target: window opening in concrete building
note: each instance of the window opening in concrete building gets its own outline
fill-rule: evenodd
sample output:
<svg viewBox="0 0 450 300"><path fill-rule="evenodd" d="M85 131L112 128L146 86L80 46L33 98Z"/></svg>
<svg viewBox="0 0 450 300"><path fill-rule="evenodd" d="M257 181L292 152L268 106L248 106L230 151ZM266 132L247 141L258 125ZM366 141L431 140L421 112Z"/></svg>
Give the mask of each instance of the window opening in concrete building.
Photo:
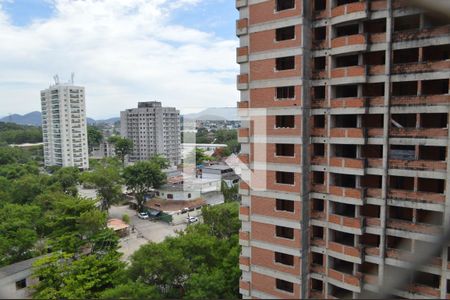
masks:
<svg viewBox="0 0 450 300"><path fill-rule="evenodd" d="M422 223L432 225L442 225L443 218L443 214L442 212L426 210L418 209L416 211L416 219L418 223Z"/></svg>
<svg viewBox="0 0 450 300"><path fill-rule="evenodd" d="M312 199L312 210L315 211L323 212L324 210L324 200L320 199Z"/></svg>
<svg viewBox="0 0 450 300"><path fill-rule="evenodd" d="M383 114L369 114L367 115L363 115L362 122L362 126L368 128L383 128L383 124L384 116Z"/></svg>
<svg viewBox="0 0 450 300"><path fill-rule="evenodd" d="M325 86L317 86L313 88L313 99L316 100L320 100L325 99Z"/></svg>
<svg viewBox="0 0 450 300"><path fill-rule="evenodd" d="M312 254L312 263L316 265L323 266L323 254L318 253L314 252Z"/></svg>
<svg viewBox="0 0 450 300"><path fill-rule="evenodd" d="M335 58L335 68L347 67L352 66L356 66L359 64L359 60L358 55L347 55L343 56L339 56Z"/></svg>
<svg viewBox="0 0 450 300"><path fill-rule="evenodd" d="M335 97L338 98L358 97L358 85L356 84L352 84L354 85L342 85L336 86L334 87L335 93Z"/></svg>
<svg viewBox="0 0 450 300"><path fill-rule="evenodd" d="M449 94L449 79L442 79L440 80L426 80L422 81L422 95L442 95Z"/></svg>
<svg viewBox="0 0 450 300"><path fill-rule="evenodd" d="M315 28L314 29L314 40L317 41L322 41L326 39L326 27L317 27Z"/></svg>
<svg viewBox="0 0 450 300"><path fill-rule="evenodd" d="M363 96L372 97L381 97L385 95L384 83L372 83L368 84L365 84L363 88Z"/></svg>
<svg viewBox="0 0 450 300"><path fill-rule="evenodd" d="M434 274L418 271L414 273L412 283L415 284L422 285L438 289L440 285L440 276Z"/></svg>
<svg viewBox="0 0 450 300"><path fill-rule="evenodd" d="M294 201L281 199L276 199L276 209L277 211L281 211L294 212L295 207L294 205Z"/></svg>
<svg viewBox="0 0 450 300"><path fill-rule="evenodd" d="M335 144L334 146L335 156L337 157L352 158L356 158L357 156L357 147L356 145L342 144Z"/></svg>
<svg viewBox="0 0 450 300"><path fill-rule="evenodd" d="M389 206L389 218L394 219L402 220L412 222L413 220L413 210L410 208L403 207Z"/></svg>
<svg viewBox="0 0 450 300"><path fill-rule="evenodd" d="M342 203L338 202L331 202L332 204L333 209L333 213L342 216L354 218L356 209L355 210L355 205Z"/></svg>
<svg viewBox="0 0 450 300"><path fill-rule="evenodd" d="M313 239L318 239L323 240L324 238L324 231L323 227L317 226L312 226L312 235Z"/></svg>
<svg viewBox="0 0 450 300"><path fill-rule="evenodd" d="M402 82L393 82L392 85L392 95L395 96L416 96L417 94L417 87L418 89L417 81L406 81Z"/></svg>
<svg viewBox="0 0 450 300"><path fill-rule="evenodd" d="M352 291L341 288L332 284L329 284L329 294L337 299L352 299L353 297L353 293Z"/></svg>
<svg viewBox="0 0 450 300"><path fill-rule="evenodd" d="M331 231L331 235L332 241L333 241L340 244L345 245L352 247L354 247L355 238L354 234L347 233L339 231L333 230L329 230Z"/></svg>
<svg viewBox="0 0 450 300"><path fill-rule="evenodd" d="M276 287L277 289L292 293L294 292L294 286L292 282L290 282L280 279L276 279Z"/></svg>
<svg viewBox="0 0 450 300"><path fill-rule="evenodd" d="M381 33L385 33L386 31L386 20L385 18L381 18L383 19L372 20L364 22L364 32L367 33L372 34Z"/></svg>
<svg viewBox="0 0 450 300"><path fill-rule="evenodd" d="M353 274L353 263L336 258L332 257L330 257L331 267L333 269L340 272L351 275Z"/></svg>
<svg viewBox="0 0 450 300"><path fill-rule="evenodd" d="M363 59L364 57L364 63L367 65L384 65L385 63L385 51L378 51L374 52L370 52L364 53Z"/></svg>
<svg viewBox="0 0 450 300"><path fill-rule="evenodd" d="M295 0L276 0L276 10L279 11L290 9L293 9L295 6Z"/></svg>
<svg viewBox="0 0 450 300"><path fill-rule="evenodd" d="M276 116L276 128L295 128L295 116Z"/></svg>
<svg viewBox="0 0 450 300"><path fill-rule="evenodd" d="M326 0L314 0L314 7L315 11L321 11L326 9Z"/></svg>
<svg viewBox="0 0 450 300"><path fill-rule="evenodd" d="M312 172L313 178L313 184L317 184L321 185L325 184L325 177L324 172L317 171L313 171L315 172Z"/></svg>
<svg viewBox="0 0 450 300"><path fill-rule="evenodd" d="M411 161L416 159L415 150L415 146L403 145L390 145L390 149L389 153L390 159L405 160Z"/></svg>
<svg viewBox="0 0 450 300"><path fill-rule="evenodd" d="M371 159L381 159L383 156L383 146L381 145L362 145L361 148L362 157L368 158Z"/></svg>
<svg viewBox="0 0 450 300"><path fill-rule="evenodd" d="M294 157L295 155L295 145L293 144L276 144L276 154L277 156L281 156Z"/></svg>
<svg viewBox="0 0 450 300"><path fill-rule="evenodd" d="M285 27L276 29L276 41L281 41L294 39L295 37L295 26L287 26L289 27Z"/></svg>
<svg viewBox="0 0 450 300"><path fill-rule="evenodd" d="M336 6L344 5L347 4L352 3L359 2L359 0L337 0L336 2Z"/></svg>
<svg viewBox="0 0 450 300"><path fill-rule="evenodd" d="M315 115L313 116L314 122L314 128L325 128L325 116L323 115Z"/></svg>
<svg viewBox="0 0 450 300"><path fill-rule="evenodd" d="M295 229L282 226L276 226L276 236L279 237L290 239L294 239L294 230Z"/></svg>
<svg viewBox="0 0 450 300"><path fill-rule="evenodd" d="M420 192L426 192L444 194L445 188L445 180L441 179L423 178L418 178L418 183L417 190Z"/></svg>
<svg viewBox="0 0 450 300"><path fill-rule="evenodd" d="M275 252L275 262L278 263L290 266L293 266L294 264L294 256L292 255L287 254L278 252Z"/></svg>
<svg viewBox="0 0 450 300"><path fill-rule="evenodd" d="M359 33L359 24L354 24L346 25L335 27L335 31L336 37L340 37L345 36L355 35Z"/></svg>
<svg viewBox="0 0 450 300"><path fill-rule="evenodd" d="M419 49L417 48L409 48L405 49L393 50L393 64L417 63L419 59Z"/></svg>
<svg viewBox="0 0 450 300"><path fill-rule="evenodd" d="M446 44L446 45L423 47L423 61L437 61L446 60L450 59L450 44Z"/></svg>
<svg viewBox="0 0 450 300"><path fill-rule="evenodd" d="M394 18L394 32L404 31L418 29L420 28L420 15L419 14L415 15L403 16Z"/></svg>
<svg viewBox="0 0 450 300"><path fill-rule="evenodd" d="M358 266L361 273L368 274L376 276L378 276L378 265L373 263L367 262L363 262L362 264Z"/></svg>
<svg viewBox="0 0 450 300"><path fill-rule="evenodd" d="M393 127L402 128L415 128L416 126L417 115L415 114L392 114L391 117L391 121L393 125Z"/></svg>
<svg viewBox="0 0 450 300"><path fill-rule="evenodd" d="M290 56L288 57L284 57L276 58L276 70L279 71L295 69L295 56Z"/></svg>
<svg viewBox="0 0 450 300"><path fill-rule="evenodd" d="M333 127L340 128L357 128L357 116L355 115L338 115L334 116L335 126Z"/></svg>
<svg viewBox="0 0 450 300"><path fill-rule="evenodd" d="M378 235L368 233L364 233L361 237L360 235L360 243L365 246L378 248L380 244L380 236Z"/></svg>
<svg viewBox="0 0 450 300"><path fill-rule="evenodd" d="M314 143L313 146L313 155L316 156L324 156L325 154L325 145L323 144L318 143Z"/></svg>
<svg viewBox="0 0 450 300"><path fill-rule="evenodd" d="M395 189L405 190L410 191L414 190L414 179L413 177L395 176L390 176L389 178L390 188Z"/></svg>
<svg viewBox="0 0 450 300"><path fill-rule="evenodd" d="M419 146L419 160L441 161L446 161L446 147L442 146Z"/></svg>
<svg viewBox="0 0 450 300"><path fill-rule="evenodd" d="M288 184L292 185L295 184L295 178L294 173L290 172L276 172L276 183L281 184Z"/></svg>
<svg viewBox="0 0 450 300"><path fill-rule="evenodd" d="M295 87L293 86L286 86L284 87L277 87L276 90L276 95L277 99L294 99L295 97Z"/></svg>
<svg viewBox="0 0 450 300"><path fill-rule="evenodd" d="M326 64L326 59L323 55L322 57L315 57L314 60L314 70L318 71L325 70Z"/></svg>
<svg viewBox="0 0 450 300"><path fill-rule="evenodd" d="M420 114L420 127L423 128L447 128L448 126L448 114L446 113L422 113L424 114Z"/></svg>
<svg viewBox="0 0 450 300"><path fill-rule="evenodd" d="M388 234L387 239L387 246L388 248L402 250L410 252L412 251L412 240L410 239L399 237L393 236L389 236Z"/></svg>
<svg viewBox="0 0 450 300"><path fill-rule="evenodd" d="M323 282L320 280L316 280L318 279L311 278L311 289L314 291L323 292Z"/></svg>
<svg viewBox="0 0 450 300"><path fill-rule="evenodd" d="M334 180L335 185L340 187L349 188L355 188L356 186L356 177L355 175L339 174L333 174Z"/></svg>

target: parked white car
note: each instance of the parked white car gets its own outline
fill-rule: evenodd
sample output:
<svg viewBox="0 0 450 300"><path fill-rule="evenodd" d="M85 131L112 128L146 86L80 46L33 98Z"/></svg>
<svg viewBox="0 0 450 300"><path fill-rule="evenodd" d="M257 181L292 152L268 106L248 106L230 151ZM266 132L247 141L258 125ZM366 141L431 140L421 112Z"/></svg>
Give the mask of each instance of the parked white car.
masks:
<svg viewBox="0 0 450 300"><path fill-rule="evenodd" d="M144 220L149 219L149 215L145 212L142 212L138 213L138 218L142 219Z"/></svg>
<svg viewBox="0 0 450 300"><path fill-rule="evenodd" d="M187 219L186 217L187 223L193 223L198 222L198 218L196 217L188 217Z"/></svg>

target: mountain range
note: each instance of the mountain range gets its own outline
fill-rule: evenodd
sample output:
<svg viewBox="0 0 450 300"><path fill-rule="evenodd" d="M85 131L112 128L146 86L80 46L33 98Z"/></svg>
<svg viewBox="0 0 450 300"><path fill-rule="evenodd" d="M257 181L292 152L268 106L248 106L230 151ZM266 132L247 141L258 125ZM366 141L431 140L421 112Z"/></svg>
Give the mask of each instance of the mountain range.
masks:
<svg viewBox="0 0 450 300"><path fill-rule="evenodd" d="M184 118L188 119L203 120L210 120L214 121L221 120L239 120L237 113L237 109L233 107L222 107L218 108L208 108L202 111L197 113L193 113L184 115ZM9 122L18 124L22 125L26 125L41 126L41 112L36 111L22 115L18 114L14 114L1 118L0 117L0 122ZM96 120L91 118L87 118L87 123L91 125L96 124L105 123L112 124L120 120L119 116L107 119L103 120Z"/></svg>
<svg viewBox="0 0 450 300"><path fill-rule="evenodd" d="M18 114L14 114L1 118L0 117L0 122L7 122L14 123L22 125L25 125L40 126L42 122L41 117L41 112L37 111L36 111L22 115ZM91 118L87 118L87 123L91 125L94 124L104 123L108 123L112 124L120 120L120 118L116 117L112 118L111 118L104 120L95 120Z"/></svg>

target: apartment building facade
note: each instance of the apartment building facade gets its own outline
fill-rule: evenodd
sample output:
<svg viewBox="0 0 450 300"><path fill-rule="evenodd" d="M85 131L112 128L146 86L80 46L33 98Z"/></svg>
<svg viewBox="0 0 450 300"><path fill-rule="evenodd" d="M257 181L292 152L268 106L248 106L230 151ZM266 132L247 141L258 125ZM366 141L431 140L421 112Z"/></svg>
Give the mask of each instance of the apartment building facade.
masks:
<svg viewBox="0 0 450 300"><path fill-rule="evenodd" d="M449 132L450 24L401 0L236 0L239 17L235 29L241 45L237 50L237 62L241 65L236 85L242 96L238 105L244 120L238 136L242 146L241 160L249 164L251 179L266 178L265 190L253 189L252 181L239 184L242 197L240 243L242 247L240 292L244 298L347 298L372 297L421 253L434 246L433 241L442 234L449 219ZM392 292L394 297L415 298L448 298L450 294L450 265L449 248L445 247L442 251L431 253L428 262L406 276L406 285ZM265 133L261 133L252 111L265 109ZM258 149L266 149L265 157Z"/></svg>
<svg viewBox="0 0 450 300"><path fill-rule="evenodd" d="M161 102L152 101L150 102L139 102L137 108L129 109L121 112L121 135L133 141L133 151L128 157L128 162L134 162L142 160L146 160L156 155L162 155L166 157L172 165L176 165L180 163L181 159L181 148L180 143L181 139L180 130L180 116L179 111L171 107L162 107Z"/></svg>
<svg viewBox="0 0 450 300"><path fill-rule="evenodd" d="M51 86L47 89L41 91L42 126L44 149L44 162L45 166L51 166L74 167L81 169L89 169L87 132L85 100L85 88L71 84L58 83Z"/></svg>

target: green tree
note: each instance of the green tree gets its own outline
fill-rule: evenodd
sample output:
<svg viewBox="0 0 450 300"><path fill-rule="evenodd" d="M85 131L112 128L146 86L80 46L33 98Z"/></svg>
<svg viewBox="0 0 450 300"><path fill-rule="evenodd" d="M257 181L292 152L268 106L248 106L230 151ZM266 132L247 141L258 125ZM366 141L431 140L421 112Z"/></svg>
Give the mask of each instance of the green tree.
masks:
<svg viewBox="0 0 450 300"><path fill-rule="evenodd" d="M37 228L36 224L40 214L40 210L39 207L30 205L4 204L0 209L0 266L6 265L27 259L33 257L33 248L38 239Z"/></svg>
<svg viewBox="0 0 450 300"><path fill-rule="evenodd" d="M40 127L31 126L0 122L0 143L11 144L36 143L42 142L42 131Z"/></svg>
<svg viewBox="0 0 450 300"><path fill-rule="evenodd" d="M26 163L30 161L31 159L30 154L25 151L21 149L17 148L9 147L0 147L0 165L4 165L18 163Z"/></svg>
<svg viewBox="0 0 450 300"><path fill-rule="evenodd" d="M145 200L145 195L154 189L158 188L166 182L166 176L157 165L148 161L140 161L135 164L124 169L123 177L124 177L126 186L133 191L138 205L138 209L142 210Z"/></svg>
<svg viewBox="0 0 450 300"><path fill-rule="evenodd" d="M87 128L88 140L88 144L89 152L90 154L93 150L93 148L99 146L103 139L103 135L101 131L96 127L91 125L88 125Z"/></svg>
<svg viewBox="0 0 450 300"><path fill-rule="evenodd" d="M45 189L48 181L46 176L26 175L12 182L12 194L11 194L13 202L19 204L27 204L33 202L36 197L42 193Z"/></svg>
<svg viewBox="0 0 450 300"><path fill-rule="evenodd" d="M70 195L76 196L78 192L77 187L78 182L79 184L80 176L80 172L77 168L73 167L64 167L59 169L53 173L51 182L60 186L63 192Z"/></svg>
<svg viewBox="0 0 450 300"><path fill-rule="evenodd" d="M166 169L170 166L170 162L169 161L165 156L159 154L154 156L149 160L149 161L159 166L160 169Z"/></svg>
<svg viewBox="0 0 450 300"><path fill-rule="evenodd" d="M118 203L122 198L122 190L121 188L122 178L120 174L120 170L116 167L111 165L99 165L91 172L86 172L82 174L82 181L89 183L96 187L97 191L97 195L101 202L102 209L108 211L112 204Z"/></svg>
<svg viewBox="0 0 450 300"><path fill-rule="evenodd" d="M125 165L125 158L127 155L132 153L133 146L133 142L130 139L124 138L117 136L113 136L109 138L109 142L115 145L115 152L117 156L121 159L122 163L122 165Z"/></svg>
<svg viewBox="0 0 450 300"><path fill-rule="evenodd" d="M235 202L230 202L219 205L211 206L204 206L202 209L202 214L204 223L208 225L213 235L219 238L230 238L233 234L237 234L241 226L240 222L238 218L239 212L239 203Z"/></svg>
<svg viewBox="0 0 450 300"><path fill-rule="evenodd" d="M102 293L106 290L114 287L117 279L123 271L124 265L119 259L120 255L114 251L110 251L105 254L99 255L83 255L79 257L75 255L62 252L57 252L38 260L34 264L34 271L33 276L40 279L34 287L33 299L90 299L99 298Z"/></svg>
<svg viewBox="0 0 450 300"><path fill-rule="evenodd" d="M103 299L160 299L161 296L157 289L153 286L139 282L134 282L130 281L125 283L118 285L114 288L108 289L101 293L100 298Z"/></svg>
<svg viewBox="0 0 450 300"><path fill-rule="evenodd" d="M189 162L191 162L195 159L196 166L197 165L203 164L205 161L209 161L213 160L213 158L205 154L205 150L198 148L196 148L189 153L187 158Z"/></svg>
<svg viewBox="0 0 450 300"><path fill-rule="evenodd" d="M230 187L225 181L222 181L221 184L221 190L224 196L224 198L225 202L229 202L238 201L239 199L239 185L235 184Z"/></svg>

